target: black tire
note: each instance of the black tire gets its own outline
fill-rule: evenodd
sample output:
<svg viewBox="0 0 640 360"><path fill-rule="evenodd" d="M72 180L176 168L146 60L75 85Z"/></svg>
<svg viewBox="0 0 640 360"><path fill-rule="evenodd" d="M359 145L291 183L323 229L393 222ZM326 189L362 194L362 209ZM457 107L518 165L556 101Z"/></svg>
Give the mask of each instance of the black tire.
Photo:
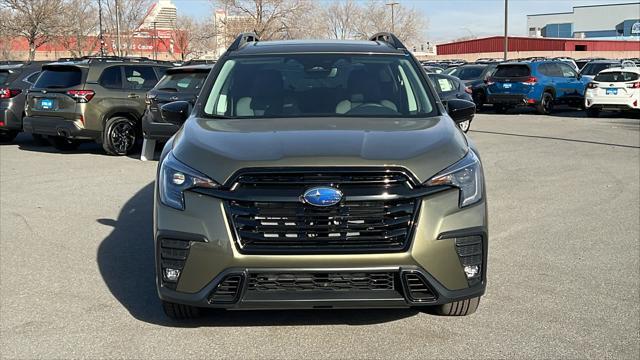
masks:
<svg viewBox="0 0 640 360"><path fill-rule="evenodd" d="M544 115L548 115L552 113L553 111L553 100L554 102L553 95L549 92L544 92L540 101L536 106L536 111L537 109L538 114Z"/></svg>
<svg viewBox="0 0 640 360"><path fill-rule="evenodd" d="M586 113L588 117L595 118L599 117L600 113L600 109L595 108L591 107L593 108L588 108L586 109Z"/></svg>
<svg viewBox="0 0 640 360"><path fill-rule="evenodd" d="M496 113L500 114L504 114L508 111L508 107L504 105L494 105L494 109Z"/></svg>
<svg viewBox="0 0 640 360"><path fill-rule="evenodd" d="M132 152L136 146L139 136L135 122L125 117L114 117L106 121L103 133L102 145L106 153L110 155L123 156Z"/></svg>
<svg viewBox="0 0 640 360"><path fill-rule="evenodd" d="M436 306L434 306L434 311L437 315L446 316L464 316L472 314L476 311L479 305L480 297L471 298L463 300Z"/></svg>
<svg viewBox="0 0 640 360"><path fill-rule="evenodd" d="M75 150L79 147L80 143L79 141L70 139L60 136L49 136L48 139L52 146L57 149L61 151L71 151Z"/></svg>
<svg viewBox="0 0 640 360"><path fill-rule="evenodd" d="M39 146L45 146L49 144L46 137L40 134L32 134L32 137L35 144Z"/></svg>
<svg viewBox="0 0 640 360"><path fill-rule="evenodd" d="M480 112L483 108L485 103L485 95L483 91L476 91L473 95L473 100L476 105L476 112Z"/></svg>
<svg viewBox="0 0 640 360"><path fill-rule="evenodd" d="M9 130L7 131L0 131L0 143L9 143L13 141L17 136L20 132L16 130Z"/></svg>
<svg viewBox="0 0 640 360"><path fill-rule="evenodd" d="M180 320L191 319L200 317L200 309L196 307L164 301L162 301L162 305L164 313L169 317L175 320Z"/></svg>

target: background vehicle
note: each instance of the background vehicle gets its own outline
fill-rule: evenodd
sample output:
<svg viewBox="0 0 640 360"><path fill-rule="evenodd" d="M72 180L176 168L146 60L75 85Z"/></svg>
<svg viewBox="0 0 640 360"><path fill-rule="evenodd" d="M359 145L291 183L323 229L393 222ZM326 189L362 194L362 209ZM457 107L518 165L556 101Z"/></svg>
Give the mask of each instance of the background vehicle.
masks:
<svg viewBox="0 0 640 360"><path fill-rule="evenodd" d="M464 82L465 86L469 87L472 93L473 100L475 103L478 111L480 111L486 102L486 83L496 69L498 63L490 63L486 64L466 64L458 67L453 71L448 74L458 78Z"/></svg>
<svg viewBox="0 0 640 360"><path fill-rule="evenodd" d="M442 67L436 66L423 65L423 67L427 73L436 73L438 74L443 72L444 70Z"/></svg>
<svg viewBox="0 0 640 360"><path fill-rule="evenodd" d="M588 117L597 117L601 111L618 111L631 110L640 111L640 69L632 62L630 67L625 61L622 67L613 67L600 71L595 77L593 82L589 83L585 96L585 106Z"/></svg>
<svg viewBox="0 0 640 360"><path fill-rule="evenodd" d="M591 80L601 71L608 68L620 65L622 63L618 60L594 60L589 62L581 69L580 73L585 79Z"/></svg>
<svg viewBox="0 0 640 360"><path fill-rule="evenodd" d="M0 66L0 141L9 142L13 140L23 128L24 107L26 97L27 89L31 87L38 77L40 73L42 62L31 62L33 63L22 64L4 65ZM35 140L42 141L41 137L34 135Z"/></svg>
<svg viewBox="0 0 640 360"><path fill-rule="evenodd" d="M46 135L55 147L62 150L68 150L76 148L81 140L90 140L101 143L106 153L113 155L125 155L133 150L142 133L140 123L145 107L145 96L147 91L154 87L160 77L168 66L149 60L134 60L126 58L100 58L92 57L75 61L51 63L43 66L41 75L28 93L26 103L26 116L24 120L24 129L34 134Z"/></svg>
<svg viewBox="0 0 640 360"><path fill-rule="evenodd" d="M456 99L461 99L469 101L473 101L474 100L471 94L471 88L468 86L461 80L453 76L442 74L429 73L428 76L435 88L441 100L446 104L449 100ZM473 119L473 113L469 119L458 123L459 127L466 133L469 130L471 122Z"/></svg>
<svg viewBox="0 0 640 360"><path fill-rule="evenodd" d="M191 112L188 102L178 101L162 106L163 119L182 125L178 133L167 142L160 160L154 199L154 226L157 285L166 315L176 318L195 317L199 307L239 309L423 307L448 316L466 315L475 312L486 285L487 224L484 180L477 150L454 122L468 117L475 109L473 102L450 99L445 110L416 59L394 35L382 32L368 41L258 41L255 34L241 34L216 64Z"/></svg>
<svg viewBox="0 0 640 360"><path fill-rule="evenodd" d="M585 88L588 80L584 79L569 65L561 61L548 60L536 61L518 62L499 64L487 87L488 102L494 105L495 110L500 113L517 106L534 106L539 114L548 114L552 112L556 104L564 104L577 107L583 106Z"/></svg>
<svg viewBox="0 0 640 360"><path fill-rule="evenodd" d="M552 59L564 62L570 65L575 71L579 72L580 70L580 69L574 59L569 57L556 57Z"/></svg>
<svg viewBox="0 0 640 360"><path fill-rule="evenodd" d="M163 141L171 137L179 128L175 125L164 121L160 115L160 107L167 103L175 101L187 101L193 105L200 91L203 84L213 65L185 65L185 66L168 69L165 74L153 89L146 94L146 108L142 120L142 127L143 135L146 139L150 139Z"/></svg>
<svg viewBox="0 0 640 360"><path fill-rule="evenodd" d="M577 59L575 60L576 64L580 71L581 69L588 63L591 61L598 60L606 60L605 58L593 57L591 58L585 58Z"/></svg>

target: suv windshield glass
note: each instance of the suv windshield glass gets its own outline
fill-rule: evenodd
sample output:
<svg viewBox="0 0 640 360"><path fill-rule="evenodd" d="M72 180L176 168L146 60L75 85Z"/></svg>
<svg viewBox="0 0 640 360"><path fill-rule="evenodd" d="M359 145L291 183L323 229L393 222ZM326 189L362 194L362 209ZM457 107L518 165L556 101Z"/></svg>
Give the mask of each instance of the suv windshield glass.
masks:
<svg viewBox="0 0 640 360"><path fill-rule="evenodd" d="M45 68L34 85L35 88L67 88L79 85L81 83L82 73L81 69L76 67L65 66L63 67L57 67Z"/></svg>
<svg viewBox="0 0 640 360"><path fill-rule="evenodd" d="M493 76L497 78L523 77L530 76L530 68L526 65L499 65L496 71Z"/></svg>
<svg viewBox="0 0 640 360"><path fill-rule="evenodd" d="M455 76L462 80L469 80L476 79L480 78L484 70L484 67L475 66L469 67L462 66L456 69L451 75Z"/></svg>
<svg viewBox="0 0 640 360"><path fill-rule="evenodd" d="M160 90L180 92L197 92L201 87L208 74L207 72L176 72L172 73L167 73L156 86L156 89Z"/></svg>
<svg viewBox="0 0 640 360"><path fill-rule="evenodd" d="M208 97L204 110L207 115L236 118L344 116L385 117L417 117L434 116L436 111L432 99L427 93L413 63L405 56L353 54L286 54L239 57L230 59L225 62Z"/></svg>
<svg viewBox="0 0 640 360"><path fill-rule="evenodd" d="M584 67L581 72L581 74L586 75L595 75L599 73L599 72L603 70L611 67L617 64L611 63L589 63L584 66Z"/></svg>
<svg viewBox="0 0 640 360"><path fill-rule="evenodd" d="M639 75L637 73L629 72L613 71L600 73L594 78L595 81L606 82L623 82L634 81L639 79Z"/></svg>

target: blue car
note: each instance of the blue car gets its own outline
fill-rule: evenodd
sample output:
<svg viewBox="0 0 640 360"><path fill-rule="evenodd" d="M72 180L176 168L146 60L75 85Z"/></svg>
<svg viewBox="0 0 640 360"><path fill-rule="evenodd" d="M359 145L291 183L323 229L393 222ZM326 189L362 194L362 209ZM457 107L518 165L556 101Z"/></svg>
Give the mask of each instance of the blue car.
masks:
<svg viewBox="0 0 640 360"><path fill-rule="evenodd" d="M561 61L547 60L535 61L513 62L500 64L488 82L487 91L487 102L494 105L496 112L503 113L512 108L522 106L534 107L541 114L550 114L553 110L555 105L564 104L574 107L581 108L584 103L584 96L586 87L590 80L582 77L569 65Z"/></svg>

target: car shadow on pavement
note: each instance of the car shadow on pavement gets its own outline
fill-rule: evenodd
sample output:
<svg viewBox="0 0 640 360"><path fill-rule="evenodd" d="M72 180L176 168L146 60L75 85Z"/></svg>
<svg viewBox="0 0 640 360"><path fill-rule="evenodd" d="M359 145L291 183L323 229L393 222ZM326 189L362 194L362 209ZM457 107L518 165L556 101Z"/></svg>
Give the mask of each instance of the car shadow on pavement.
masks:
<svg viewBox="0 0 640 360"><path fill-rule="evenodd" d="M158 325L177 327L224 327L314 325L345 324L350 325L365 325L394 321L413 316L420 312L412 309L358 310L296 310L242 311L207 310L202 318L188 321L173 321L164 315L155 288L154 250L152 224L153 194L154 182L144 187L125 203L116 219L96 219L99 223L113 228L110 234L103 240L98 249L97 256L98 267L105 283L113 295L128 311L132 316L141 321Z"/></svg>

